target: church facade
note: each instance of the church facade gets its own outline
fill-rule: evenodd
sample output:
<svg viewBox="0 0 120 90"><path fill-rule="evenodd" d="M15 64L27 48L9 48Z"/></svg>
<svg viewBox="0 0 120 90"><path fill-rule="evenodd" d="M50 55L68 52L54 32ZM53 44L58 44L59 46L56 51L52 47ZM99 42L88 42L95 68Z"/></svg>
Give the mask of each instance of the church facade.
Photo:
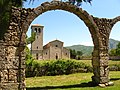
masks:
<svg viewBox="0 0 120 90"><path fill-rule="evenodd" d="M34 58L38 60L49 60L64 59L70 59L70 50L66 49L68 48L63 47L64 44L65 43L59 40L54 40L43 46L43 30L44 26L37 24L34 25L32 25L31 28L31 33L35 32L36 33L35 40L31 45L31 53Z"/></svg>

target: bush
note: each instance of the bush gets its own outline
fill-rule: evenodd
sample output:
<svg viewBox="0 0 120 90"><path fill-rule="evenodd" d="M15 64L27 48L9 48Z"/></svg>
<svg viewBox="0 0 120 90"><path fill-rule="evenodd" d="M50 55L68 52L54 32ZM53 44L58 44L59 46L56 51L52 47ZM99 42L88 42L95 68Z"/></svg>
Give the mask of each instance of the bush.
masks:
<svg viewBox="0 0 120 90"><path fill-rule="evenodd" d="M27 61L26 64L26 77L41 76L49 76L60 75L67 74L65 75L78 72L89 72L93 71L90 69L93 67L88 66L85 64L84 63L73 60L58 60L46 61L42 61L35 60L31 61Z"/></svg>
<svg viewBox="0 0 120 90"><path fill-rule="evenodd" d="M41 76L49 76L60 75L67 74L65 75L73 73L79 73L77 72L82 73L93 72L93 67L89 65L79 61L75 60L48 60L50 61L46 60L42 61L30 59L26 60L26 77ZM109 65L109 70L112 71L120 71L120 64L116 63L112 64Z"/></svg>
<svg viewBox="0 0 120 90"><path fill-rule="evenodd" d="M112 64L114 65L110 65L109 68L110 71L120 71L120 65L118 64Z"/></svg>

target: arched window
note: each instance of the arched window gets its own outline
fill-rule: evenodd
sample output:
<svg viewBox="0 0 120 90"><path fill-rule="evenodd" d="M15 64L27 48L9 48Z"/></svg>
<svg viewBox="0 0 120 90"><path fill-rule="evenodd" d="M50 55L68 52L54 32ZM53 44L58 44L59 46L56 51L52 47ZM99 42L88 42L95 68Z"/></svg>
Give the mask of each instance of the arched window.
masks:
<svg viewBox="0 0 120 90"><path fill-rule="evenodd" d="M37 32L37 28L35 28L35 32Z"/></svg>
<svg viewBox="0 0 120 90"><path fill-rule="evenodd" d="M58 59L58 54L56 52L56 59Z"/></svg>
<svg viewBox="0 0 120 90"><path fill-rule="evenodd" d="M40 28L38 29L39 33L41 33L41 29Z"/></svg>

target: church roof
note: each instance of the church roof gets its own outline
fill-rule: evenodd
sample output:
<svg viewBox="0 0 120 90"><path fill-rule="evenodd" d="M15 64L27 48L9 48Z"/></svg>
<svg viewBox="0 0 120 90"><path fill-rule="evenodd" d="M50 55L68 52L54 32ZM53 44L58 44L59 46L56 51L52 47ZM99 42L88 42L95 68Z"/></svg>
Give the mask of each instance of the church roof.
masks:
<svg viewBox="0 0 120 90"><path fill-rule="evenodd" d="M59 40L54 40L52 41L42 47L45 49L48 48L51 46L51 43L56 42L61 42L62 44L65 43Z"/></svg>

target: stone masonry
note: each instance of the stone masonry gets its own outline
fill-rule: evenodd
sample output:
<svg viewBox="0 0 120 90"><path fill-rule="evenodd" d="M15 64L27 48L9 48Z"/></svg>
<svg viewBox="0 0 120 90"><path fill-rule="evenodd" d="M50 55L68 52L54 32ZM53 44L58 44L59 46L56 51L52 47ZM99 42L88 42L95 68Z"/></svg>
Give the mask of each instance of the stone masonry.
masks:
<svg viewBox="0 0 120 90"><path fill-rule="evenodd" d="M40 15L45 12L52 10L64 10L74 14L80 18L80 20L82 20L88 28L91 34L92 39L94 44L94 47L92 59L93 70L94 76L92 76L93 83L94 82L98 84L103 84L108 85L105 83L109 83L109 78L108 53L108 42L110 33L112 28L116 22L120 21L120 16L117 17L113 19L99 18L93 16L89 14L84 10L83 9L69 3L70 2L53 1L51 2L46 2L42 4L36 8L29 8L27 9L23 8L19 8L13 7L12 10L12 15L10 23L9 28L5 34L3 40L0 40L0 90L25 90L25 54L24 50L26 43L25 39L28 28L32 21Z"/></svg>

